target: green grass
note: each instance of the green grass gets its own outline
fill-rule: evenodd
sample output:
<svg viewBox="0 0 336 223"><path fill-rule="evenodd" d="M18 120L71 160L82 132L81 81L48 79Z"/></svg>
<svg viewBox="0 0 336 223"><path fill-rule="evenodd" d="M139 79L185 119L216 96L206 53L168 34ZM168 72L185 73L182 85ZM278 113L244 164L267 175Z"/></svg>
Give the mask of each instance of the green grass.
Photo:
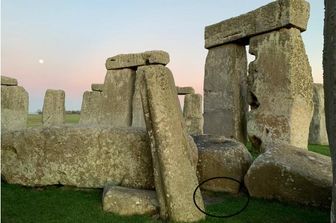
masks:
<svg viewBox="0 0 336 223"><path fill-rule="evenodd" d="M42 115L36 114L29 114L28 117L27 126L30 127L37 127L42 126ZM65 123L70 124L77 124L79 122L80 116L79 114L66 114L65 119Z"/></svg>
<svg viewBox="0 0 336 223"><path fill-rule="evenodd" d="M101 202L102 190L95 189L89 190L82 190L66 187L59 187L29 188L16 185L2 184L1 197L1 212L2 222L11 223L91 223L116 222L114 223L139 222L151 222L156 223L161 222L148 216L142 216L122 217L109 213L103 211ZM249 205L245 211L239 215L225 219L220 219L209 217L208 216L204 222L247 223L260 223L264 222L271 223L320 223L329 222L329 210L322 210L290 204L263 200L261 199L251 199ZM212 213L221 215L236 212L246 203L246 196L218 195L225 199L220 203L207 206L207 211Z"/></svg>

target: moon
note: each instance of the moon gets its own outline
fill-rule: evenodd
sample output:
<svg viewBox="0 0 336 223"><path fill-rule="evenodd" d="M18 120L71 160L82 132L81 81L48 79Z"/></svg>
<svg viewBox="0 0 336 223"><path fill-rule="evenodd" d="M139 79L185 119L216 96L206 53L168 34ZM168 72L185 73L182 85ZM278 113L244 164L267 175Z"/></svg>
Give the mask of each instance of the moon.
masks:
<svg viewBox="0 0 336 223"><path fill-rule="evenodd" d="M43 59L39 59L38 61L41 65L42 63L43 65L44 61Z"/></svg>

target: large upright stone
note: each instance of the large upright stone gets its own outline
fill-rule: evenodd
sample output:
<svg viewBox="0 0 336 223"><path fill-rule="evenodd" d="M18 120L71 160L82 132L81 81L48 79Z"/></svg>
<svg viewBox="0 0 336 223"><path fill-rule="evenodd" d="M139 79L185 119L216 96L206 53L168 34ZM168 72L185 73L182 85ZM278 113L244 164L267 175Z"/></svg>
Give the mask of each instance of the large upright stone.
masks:
<svg viewBox="0 0 336 223"><path fill-rule="evenodd" d="M47 126L64 124L65 120L65 92L62 90L54 90L48 89L45 94L43 107L42 114L42 121L43 125Z"/></svg>
<svg viewBox="0 0 336 223"><path fill-rule="evenodd" d="M83 99L81 109L79 124L95 125L99 124L101 116L103 99L104 97L102 93L98 91L85 91L83 95Z"/></svg>
<svg viewBox="0 0 336 223"><path fill-rule="evenodd" d="M209 49L209 48L235 41L243 39L243 41L252 36L279 29L293 27L300 29L301 31L305 31L306 29L309 16L309 3L304 0L279 0L270 3L251 12L208 26L205 29L205 48Z"/></svg>
<svg viewBox="0 0 336 223"><path fill-rule="evenodd" d="M134 92L135 71L131 69L121 69L117 70L108 70L105 78L103 90L103 96L101 114L100 124L109 125L117 127L124 127L131 126L132 118L132 100Z"/></svg>
<svg viewBox="0 0 336 223"><path fill-rule="evenodd" d="M248 118L248 135L250 140L255 148L260 148L260 144L264 142L275 141L281 141L302 148L307 148L309 131L309 125L312 117L313 107L312 96L313 82L311 70L299 30L295 28L286 29L287 28L257 36L250 39L250 53L256 56L256 60L250 63L249 68L248 84L249 86L248 101L251 107Z"/></svg>
<svg viewBox="0 0 336 223"><path fill-rule="evenodd" d="M313 117L310 124L309 137L309 144L329 145L328 144L328 138L326 128L325 112L324 103L324 91L323 86L324 85L315 83L314 86L313 96L314 108Z"/></svg>
<svg viewBox="0 0 336 223"><path fill-rule="evenodd" d="M146 128L145 120L144 115L142 103L141 98L141 87L143 87L143 73L136 73L135 84L135 88L132 103L132 127Z"/></svg>
<svg viewBox="0 0 336 223"><path fill-rule="evenodd" d="M147 51L142 53L128 54L121 54L108 58L106 62L106 70L125 68L135 68L139 66L147 65L152 64L161 64L165 65L169 63L169 55L168 53L164 51L157 50L155 51Z"/></svg>
<svg viewBox="0 0 336 223"><path fill-rule="evenodd" d="M172 74L169 69L161 65L139 67L137 73L142 73L144 76L144 86L141 92L147 129L151 142L151 147L153 159L155 185L160 206L160 213L162 218L168 218L172 221L190 222L204 219L204 214L197 209L193 202L193 194L194 190L198 184L196 173L196 168L192 160L192 147L186 129L178 99L174 81ZM199 206L203 208L203 200L199 191L196 195L196 200Z"/></svg>
<svg viewBox="0 0 336 223"><path fill-rule="evenodd" d="M235 44L227 44L210 49L206 58L204 84L204 133L215 135L223 135L229 138L234 138L244 143L246 142L246 124L245 117L247 109L246 100L246 87L247 65L247 60L245 47L243 45Z"/></svg>
<svg viewBox="0 0 336 223"><path fill-rule="evenodd" d="M184 101L183 114L185 120L188 133L194 135L199 135L203 133L203 124L202 103L202 95L198 94L187 94L185 97Z"/></svg>
<svg viewBox="0 0 336 223"><path fill-rule="evenodd" d="M17 80L14 78L9 77L1 75L1 85L8 86L17 86L18 84Z"/></svg>
<svg viewBox="0 0 336 223"><path fill-rule="evenodd" d="M1 88L1 131L17 129L25 128L27 126L28 106L28 94L24 88L20 86L6 86L2 85Z"/></svg>

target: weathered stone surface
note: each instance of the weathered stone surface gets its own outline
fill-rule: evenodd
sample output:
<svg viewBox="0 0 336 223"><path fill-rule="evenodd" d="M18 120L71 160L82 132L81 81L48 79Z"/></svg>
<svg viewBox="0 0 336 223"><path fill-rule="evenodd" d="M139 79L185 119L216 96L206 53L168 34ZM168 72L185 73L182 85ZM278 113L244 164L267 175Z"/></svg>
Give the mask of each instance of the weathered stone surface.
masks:
<svg viewBox="0 0 336 223"><path fill-rule="evenodd" d="M102 105L104 97L102 93L97 91L85 91L83 95L83 99L81 109L79 124L90 125L95 125L99 124L101 119Z"/></svg>
<svg viewBox="0 0 336 223"><path fill-rule="evenodd" d="M141 88L143 85L143 73L136 73L135 86L135 87L132 104L132 127L146 128L144 113L142 105L141 96Z"/></svg>
<svg viewBox="0 0 336 223"><path fill-rule="evenodd" d="M191 87L180 87L176 86L177 92L178 95L182 95L193 94L195 93L195 90Z"/></svg>
<svg viewBox="0 0 336 223"><path fill-rule="evenodd" d="M101 117L100 124L109 125L117 127L124 127L131 126L132 116L132 100L134 92L135 71L130 69L123 69L119 70L108 70L105 79L103 91L103 96L104 96L102 104Z"/></svg>
<svg viewBox="0 0 336 223"><path fill-rule="evenodd" d="M1 85L10 86L17 86L18 84L17 80L14 78L9 77L1 75Z"/></svg>
<svg viewBox="0 0 336 223"><path fill-rule="evenodd" d="M185 121L188 133L193 135L202 134L203 132L203 124L202 103L202 95L198 94L187 94L185 97L184 101L183 114Z"/></svg>
<svg viewBox="0 0 336 223"><path fill-rule="evenodd" d="M59 125L64 124L65 120L65 92L62 90L54 90L48 89L45 94L43 107L42 112L42 122L44 126Z"/></svg>
<svg viewBox="0 0 336 223"><path fill-rule="evenodd" d="M66 126L56 126L40 128L29 128L24 130L3 132L1 136L2 175L9 183L18 184L29 186L58 184L82 187L102 188L108 183L127 187L151 189L154 185L152 161L148 139L146 132L134 129L126 128L114 128L98 126Z"/></svg>
<svg viewBox="0 0 336 223"><path fill-rule="evenodd" d="M245 116L247 111L246 94L247 59L245 47L237 44L228 44L219 47L211 48L208 53L205 66L204 89L204 133L214 135L223 135L229 138L234 138L244 143L246 142L246 120Z"/></svg>
<svg viewBox="0 0 336 223"><path fill-rule="evenodd" d="M196 173L196 169L192 161L192 150L186 129L178 99L176 88L172 74L169 69L161 65L153 65L138 68L137 73L143 73L144 77L144 86L141 92L147 129L151 143L151 147L153 159L155 186L160 207L160 214L162 218L168 218L172 221L190 222L204 219L204 214L197 210L192 198L194 190L198 184ZM196 195L196 200L200 208L204 206L201 194L199 191Z"/></svg>
<svg viewBox="0 0 336 223"><path fill-rule="evenodd" d="M104 84L100 84L95 83L91 84L91 90L93 91L97 91L102 92L103 90L103 88Z"/></svg>
<svg viewBox="0 0 336 223"><path fill-rule="evenodd" d="M283 144L269 144L266 149L266 152L257 157L246 174L245 179L245 184L251 196L269 199L277 199L282 201L295 202L308 205L326 207L330 208L331 199L332 177L331 161L330 157L325 156L299 148Z"/></svg>
<svg viewBox="0 0 336 223"><path fill-rule="evenodd" d="M246 173L252 162L252 157L245 146L241 143L235 140L226 138L223 136L200 135L193 137L198 148L199 149L198 154L199 159L198 166L199 181L201 182L214 177L230 177L239 181L242 182ZM239 184L233 181L224 179L216 179L203 184L202 189L213 191L217 191L234 193L238 193L240 188Z"/></svg>
<svg viewBox="0 0 336 223"><path fill-rule="evenodd" d="M2 85L1 88L1 131L16 129L24 128L27 126L28 106L28 94L23 87L19 86L6 86Z"/></svg>
<svg viewBox="0 0 336 223"><path fill-rule="evenodd" d="M309 144L329 145L328 144L328 138L326 128L325 112L324 103L324 91L323 86L324 85L315 83L313 87L314 87L313 92L313 96L314 110L312 119L310 124L309 135Z"/></svg>
<svg viewBox="0 0 336 223"><path fill-rule="evenodd" d="M159 212L159 206L158 202L156 198L156 192L149 190L142 190L123 187L115 186L105 186L103 194L103 210L109 212L115 213L116 214L125 216L138 215L153 215Z"/></svg>
<svg viewBox="0 0 336 223"><path fill-rule="evenodd" d="M260 149L260 144L264 142L272 142L279 141L293 145L302 148L307 148L308 143L309 127L313 111L313 103L312 99L313 95L313 81L310 67L299 30L295 28L290 28L272 32L257 36L250 39L250 53L256 56L256 60L250 63L249 67L248 86L249 84L248 102L251 107L248 117L248 123L247 125L249 138L255 148Z"/></svg>
<svg viewBox="0 0 336 223"><path fill-rule="evenodd" d="M205 48L209 49L209 48L235 41L248 38L252 36L282 28L294 27L300 29L300 31L305 31L309 17L309 3L304 0L279 0L270 3L253 11L206 27L205 30Z"/></svg>
<svg viewBox="0 0 336 223"><path fill-rule="evenodd" d="M147 51L142 53L128 54L121 54L108 58L106 62L106 70L125 68L131 68L139 66L147 65L152 64L161 64L165 65L169 63L169 55L167 52L159 50L154 50L156 51Z"/></svg>

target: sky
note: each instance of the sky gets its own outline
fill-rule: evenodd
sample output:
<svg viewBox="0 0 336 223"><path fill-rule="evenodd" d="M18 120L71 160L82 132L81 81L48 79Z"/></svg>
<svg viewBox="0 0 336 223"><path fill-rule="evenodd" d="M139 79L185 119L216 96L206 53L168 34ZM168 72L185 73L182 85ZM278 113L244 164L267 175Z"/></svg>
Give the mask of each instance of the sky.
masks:
<svg viewBox="0 0 336 223"><path fill-rule="evenodd" d="M273 1L271 0L163 0L93 0L89 1L69 0L1 0L1 75L17 78L20 85L24 87L29 93L29 112L35 112L42 108L44 95L47 89L63 89L66 94L66 110L80 110L83 92L90 89L91 83L103 83L106 72L105 62L108 57L123 53L134 53L149 50L166 50L170 55L170 62L167 66L171 69L174 75L176 86L193 86L197 93L203 93L204 66L207 51L204 47L204 27L255 9ZM322 0L309 0L311 6L310 17L307 31L302 34L315 82L322 83L322 63L324 7Z"/></svg>

